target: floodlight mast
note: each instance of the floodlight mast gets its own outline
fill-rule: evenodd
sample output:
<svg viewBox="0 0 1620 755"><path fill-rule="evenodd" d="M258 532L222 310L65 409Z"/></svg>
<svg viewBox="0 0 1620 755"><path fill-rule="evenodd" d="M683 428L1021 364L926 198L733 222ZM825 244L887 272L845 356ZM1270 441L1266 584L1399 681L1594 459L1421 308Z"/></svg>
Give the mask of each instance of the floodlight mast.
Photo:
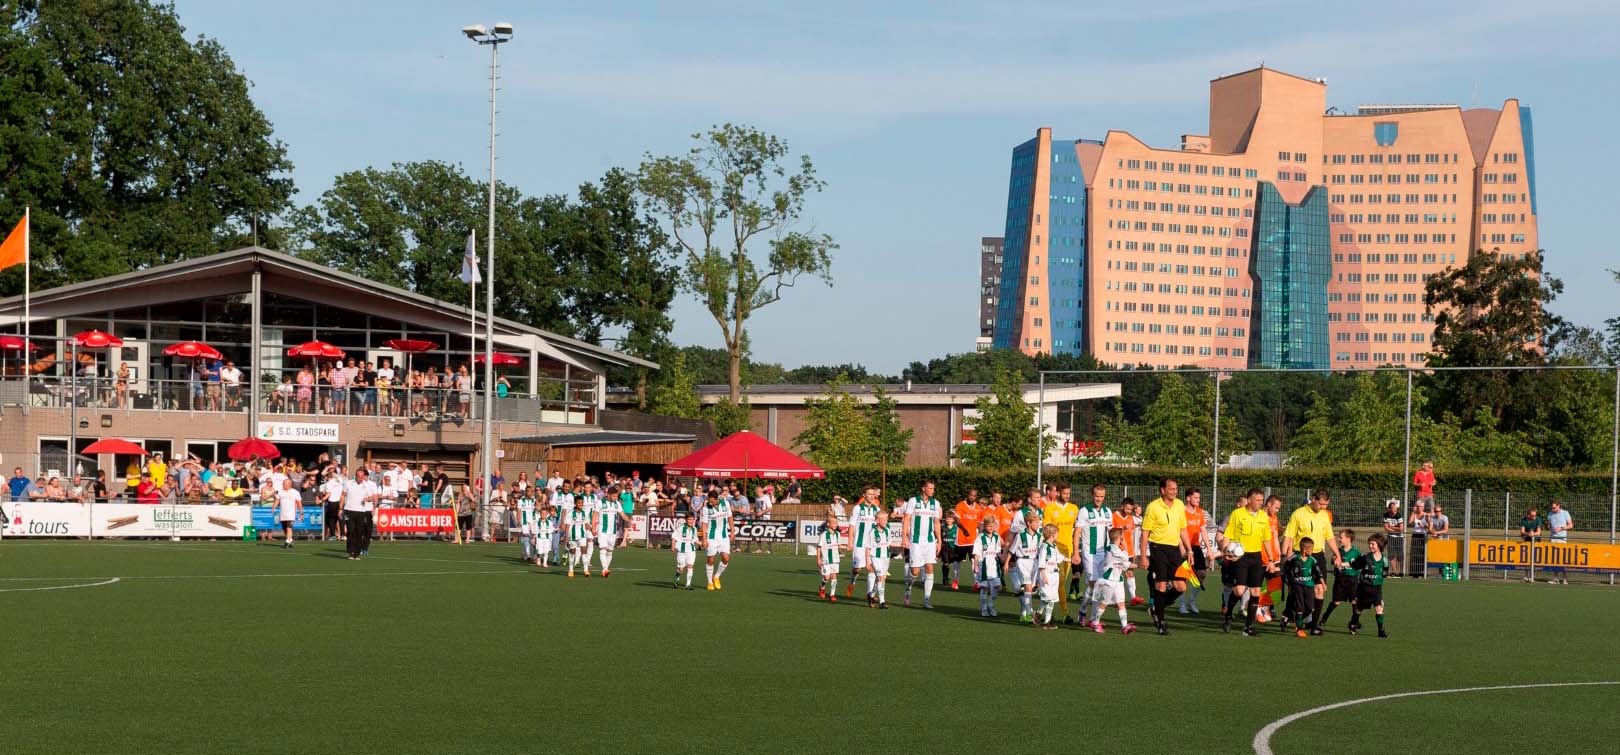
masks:
<svg viewBox="0 0 1620 755"><path fill-rule="evenodd" d="M486 259L485 339L482 414L483 432L481 454L481 511L488 513L493 490L492 460L496 452L493 446L492 422L494 389L493 330L493 307L495 267L496 122L496 103L499 45L510 41L514 31L512 23L502 22L494 25L492 33L482 24L465 26L462 33L477 44L491 46L490 83L490 118L488 212L486 239L487 248ZM475 350L475 344L469 344L470 350Z"/></svg>

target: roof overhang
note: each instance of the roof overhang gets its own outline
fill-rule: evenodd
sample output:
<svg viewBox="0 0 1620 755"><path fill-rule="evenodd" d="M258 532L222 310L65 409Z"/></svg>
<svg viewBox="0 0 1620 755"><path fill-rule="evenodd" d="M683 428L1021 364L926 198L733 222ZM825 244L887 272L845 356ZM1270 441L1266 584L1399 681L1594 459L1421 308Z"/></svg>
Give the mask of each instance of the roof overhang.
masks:
<svg viewBox="0 0 1620 755"><path fill-rule="evenodd" d="M886 398L894 400L898 406L972 406L981 398L994 397L990 386L944 386L917 384L909 391L902 386L884 386ZM1087 383L1081 384L1046 385L1043 400L1048 404L1120 397L1121 383ZM759 392L745 391L744 398L750 406L785 406L804 407L806 400L818 400L826 397L824 390L772 390ZM700 401L705 404L716 404L729 398L725 392L710 392L700 388ZM1023 399L1033 405L1042 401L1043 393L1040 387L1025 385ZM851 396L860 403L871 404L877 402L875 393L850 387Z"/></svg>
<svg viewBox="0 0 1620 755"><path fill-rule="evenodd" d="M32 293L29 305L31 319L37 321L214 296L250 293L253 272L260 272L261 290L314 301L342 302L342 306L436 330L463 332L468 324L466 307L374 282L347 272L260 247L248 247ZM588 371L601 372L606 364L658 368L656 363L503 318L494 319L496 342L528 350ZM0 299L0 326L21 323L24 307L23 296Z"/></svg>

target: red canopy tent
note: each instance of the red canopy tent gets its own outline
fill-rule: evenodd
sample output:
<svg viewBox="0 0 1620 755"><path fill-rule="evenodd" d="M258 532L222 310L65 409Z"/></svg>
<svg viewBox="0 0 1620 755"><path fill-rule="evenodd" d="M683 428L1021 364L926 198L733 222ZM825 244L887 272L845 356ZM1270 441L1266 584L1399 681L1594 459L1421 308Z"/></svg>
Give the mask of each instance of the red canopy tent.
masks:
<svg viewBox="0 0 1620 755"><path fill-rule="evenodd" d="M672 477L798 479L821 479L826 475L821 468L749 431L741 431L665 466L665 475Z"/></svg>

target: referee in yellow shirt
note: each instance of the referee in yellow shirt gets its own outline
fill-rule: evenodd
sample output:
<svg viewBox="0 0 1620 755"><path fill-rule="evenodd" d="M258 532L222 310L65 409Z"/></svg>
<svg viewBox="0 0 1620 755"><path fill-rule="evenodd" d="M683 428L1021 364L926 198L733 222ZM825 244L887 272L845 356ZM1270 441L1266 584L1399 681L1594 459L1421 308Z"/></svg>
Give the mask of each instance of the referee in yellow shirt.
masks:
<svg viewBox="0 0 1620 755"><path fill-rule="evenodd" d="M1244 634L1252 637L1257 633L1254 627L1259 601L1259 592L1263 589L1267 570L1262 558L1262 550L1274 537L1269 514L1263 510L1265 495L1261 489L1252 488L1242 500L1241 506L1231 513L1224 529L1217 539L1225 565L1222 578L1232 585L1232 593L1223 610L1222 632L1229 632L1234 609L1240 601L1246 602ZM1226 556L1227 545L1236 542L1243 548L1243 555L1235 559Z"/></svg>
<svg viewBox="0 0 1620 755"><path fill-rule="evenodd" d="M1063 623L1069 624L1074 621L1068 613L1068 592L1066 588L1074 565L1079 562L1074 547L1074 529L1079 513L1079 507L1070 501L1071 486L1064 482L1053 492L1053 496L1045 502L1042 512L1042 525L1053 525L1057 527L1056 548L1066 558L1060 563L1059 572L1059 606L1059 611L1063 616Z"/></svg>
<svg viewBox="0 0 1620 755"><path fill-rule="evenodd" d="M1292 555L1301 539L1310 538L1316 546L1318 557L1322 562L1324 574L1333 572L1340 558L1337 543L1334 537L1332 519L1328 509L1330 502L1328 493L1324 488L1313 491L1310 501L1292 513L1285 528L1281 545L1281 553L1285 561ZM1326 585L1321 582L1314 587L1316 595L1316 608L1312 627L1318 627Z"/></svg>
<svg viewBox="0 0 1620 755"><path fill-rule="evenodd" d="M1178 567L1190 558L1191 546L1187 536L1184 502L1176 496L1179 491L1177 481L1171 478L1162 478L1159 483L1159 497L1150 502L1144 511L1141 525L1148 544L1148 552L1141 556L1141 566L1147 568L1150 585L1150 614L1159 635L1169 635L1164 616L1165 608L1186 590L1186 581L1175 577Z"/></svg>

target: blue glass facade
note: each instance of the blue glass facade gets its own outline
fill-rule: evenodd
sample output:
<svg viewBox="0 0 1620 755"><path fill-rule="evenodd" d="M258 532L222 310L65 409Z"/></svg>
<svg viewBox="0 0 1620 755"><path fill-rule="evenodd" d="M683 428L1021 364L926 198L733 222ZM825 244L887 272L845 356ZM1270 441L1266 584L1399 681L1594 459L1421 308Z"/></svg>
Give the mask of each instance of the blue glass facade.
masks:
<svg viewBox="0 0 1620 755"><path fill-rule="evenodd" d="M1332 271L1327 191L1322 186L1312 187L1297 206L1286 203L1272 183L1260 182L1258 190L1251 262L1255 279L1254 318L1250 342L1250 367L1326 369L1330 366L1327 287Z"/></svg>
<svg viewBox="0 0 1620 755"><path fill-rule="evenodd" d="M1521 136L1524 147L1526 176L1532 213L1539 214L1537 202L1535 160L1532 111L1530 107L1521 105L1519 109L1521 124Z"/></svg>
<svg viewBox="0 0 1620 755"><path fill-rule="evenodd" d="M1004 235L1003 264L992 338L992 348L1018 348L1020 344L1024 296L1025 264L1029 251L1031 206L1033 198L1038 150L1038 139L1032 139L1015 147L1012 154Z"/></svg>
<svg viewBox="0 0 1620 755"><path fill-rule="evenodd" d="M1051 344L1049 348L1041 350L1051 353L1078 354L1082 352L1083 314L1085 243L1085 183L1073 141L1053 141L1052 149L1047 219L1049 237L1045 262L1048 287Z"/></svg>

